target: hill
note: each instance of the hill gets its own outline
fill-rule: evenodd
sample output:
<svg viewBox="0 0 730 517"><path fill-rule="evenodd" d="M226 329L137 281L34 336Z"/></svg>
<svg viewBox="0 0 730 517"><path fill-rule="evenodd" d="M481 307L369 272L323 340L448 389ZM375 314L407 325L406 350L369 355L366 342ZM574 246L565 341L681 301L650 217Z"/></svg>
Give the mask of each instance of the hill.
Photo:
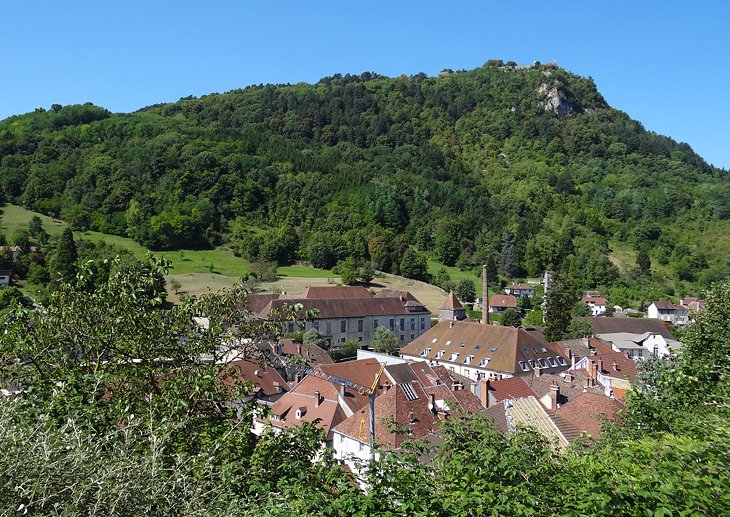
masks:
<svg viewBox="0 0 730 517"><path fill-rule="evenodd" d="M212 248L226 242L250 260L275 260L284 265L299 257L327 270L349 256L357 262L372 261L378 269L424 279L427 256L438 263L468 269L492 259L504 277L537 276L545 267L567 271L584 287L641 285L644 292L626 295L633 298L692 291L729 272L730 188L727 171L711 167L688 146L645 130L640 123L607 105L591 79L579 77L552 65L519 67L491 60L476 70L389 78L370 73L327 77L315 84L263 85L148 107L132 114L114 114L91 104L53 108L0 121L0 188L4 199L67 221L74 227L130 237L150 249ZM652 272L640 272L631 261L639 250L648 251Z"/></svg>

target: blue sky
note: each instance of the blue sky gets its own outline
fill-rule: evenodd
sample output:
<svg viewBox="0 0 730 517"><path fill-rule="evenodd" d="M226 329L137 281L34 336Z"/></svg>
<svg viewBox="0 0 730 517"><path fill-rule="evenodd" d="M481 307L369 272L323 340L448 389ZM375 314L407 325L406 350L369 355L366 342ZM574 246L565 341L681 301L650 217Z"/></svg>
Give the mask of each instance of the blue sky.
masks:
<svg viewBox="0 0 730 517"><path fill-rule="evenodd" d="M643 123L646 128L688 143L711 164L730 169L730 29L730 2L709 0L701 2L657 1L578 1L484 0L471 2L391 1L349 2L338 1L284 2L130 0L122 2L29 0L4 3L0 29L0 119L49 105L91 102L116 112L133 111L143 106L261 83L313 82L326 75L373 71L390 76L423 72L434 75L444 68L471 69L492 58L524 62L556 60L560 66L580 75L593 77L608 102Z"/></svg>

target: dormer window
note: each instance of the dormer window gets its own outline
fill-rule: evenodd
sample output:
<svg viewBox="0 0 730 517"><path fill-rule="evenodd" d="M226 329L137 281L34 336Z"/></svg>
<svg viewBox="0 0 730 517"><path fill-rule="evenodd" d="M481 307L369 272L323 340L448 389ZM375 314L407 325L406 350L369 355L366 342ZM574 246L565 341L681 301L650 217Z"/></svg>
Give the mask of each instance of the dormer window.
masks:
<svg viewBox="0 0 730 517"><path fill-rule="evenodd" d="M547 364L545 360L546 359L540 358L538 360L541 367L543 368L547 368Z"/></svg>
<svg viewBox="0 0 730 517"><path fill-rule="evenodd" d="M451 362L455 362L460 354L455 352L451 354L450 360Z"/></svg>
<svg viewBox="0 0 730 517"><path fill-rule="evenodd" d="M439 351L436 355L436 359L441 359L443 356L445 352L445 350L441 349L443 350L439 350Z"/></svg>
<svg viewBox="0 0 730 517"><path fill-rule="evenodd" d="M300 407L299 409L298 407L295 413L295 418L297 419L301 419L306 413L306 407Z"/></svg>
<svg viewBox="0 0 730 517"><path fill-rule="evenodd" d="M479 366L482 367L486 367L488 364L490 359L488 358L482 358L480 361Z"/></svg>
<svg viewBox="0 0 730 517"><path fill-rule="evenodd" d="M558 365L553 357L548 357L547 359L550 364L552 367L556 367Z"/></svg>
<svg viewBox="0 0 730 517"><path fill-rule="evenodd" d="M567 364L565 360L562 356L556 356L556 358L558 362L561 366L565 366Z"/></svg>
<svg viewBox="0 0 730 517"><path fill-rule="evenodd" d="M529 371L529 367L527 365L524 361L519 361L519 365L522 370L525 371Z"/></svg>
<svg viewBox="0 0 730 517"><path fill-rule="evenodd" d="M534 370L536 367L536 361L531 359L532 360L529 360L530 367L531 366Z"/></svg>
<svg viewBox="0 0 730 517"><path fill-rule="evenodd" d="M431 348L425 348L421 354L421 356L426 356L431 352Z"/></svg>
<svg viewBox="0 0 730 517"><path fill-rule="evenodd" d="M475 357L474 355L468 355L464 361L465 364L471 364Z"/></svg>

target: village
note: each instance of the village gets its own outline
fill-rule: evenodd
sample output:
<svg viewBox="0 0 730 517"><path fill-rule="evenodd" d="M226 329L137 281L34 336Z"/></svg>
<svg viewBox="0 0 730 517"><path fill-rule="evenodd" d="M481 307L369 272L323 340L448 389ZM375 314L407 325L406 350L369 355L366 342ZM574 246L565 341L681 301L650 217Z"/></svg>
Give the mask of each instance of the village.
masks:
<svg viewBox="0 0 730 517"><path fill-rule="evenodd" d="M576 442L601 439L603 425L616 417L637 378L637 364L650 357L670 358L683 348L670 331L670 325L688 325L690 316L703 309L703 300L686 299L679 306L662 300L651 303L648 318L606 316L606 300L597 293L588 293L580 300L588 306L592 315L580 319L590 324L590 334L582 338L547 342L539 328L527 325L514 327L490 323L490 314L516 308L518 297L536 298L534 284L507 284L503 295L488 296L487 273L484 266L482 300L489 299L489 304L479 304L481 319L468 318L465 306L450 292L438 309L438 318L432 324L430 311L408 291L383 290L374 294L362 286L309 287L301 294L249 294L246 306L254 320L267 321L287 306L310 318L281 323L282 334L272 341L257 343L257 357L241 358L229 352L225 371L228 378L252 384L251 398L259 405L251 431L258 436L310 422L325 431L327 447L355 473L370 459L398 448L404 441L414 439L439 440L441 420L466 419L482 413L503 434L529 428L541 433L559 451ZM385 353L372 347L378 329L387 331L397 345ZM355 356L335 362L331 352L351 341L359 344ZM550 289L550 273L545 274L543 288Z"/></svg>

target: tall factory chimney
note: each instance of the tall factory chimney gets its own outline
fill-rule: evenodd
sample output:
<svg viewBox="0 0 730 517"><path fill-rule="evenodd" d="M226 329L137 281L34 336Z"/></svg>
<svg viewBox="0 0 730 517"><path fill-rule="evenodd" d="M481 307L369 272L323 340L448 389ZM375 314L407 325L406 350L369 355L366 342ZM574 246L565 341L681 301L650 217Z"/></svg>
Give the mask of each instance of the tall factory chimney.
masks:
<svg viewBox="0 0 730 517"><path fill-rule="evenodd" d="M488 274L487 265L484 263L482 271L482 323L489 326L489 306L488 283Z"/></svg>

